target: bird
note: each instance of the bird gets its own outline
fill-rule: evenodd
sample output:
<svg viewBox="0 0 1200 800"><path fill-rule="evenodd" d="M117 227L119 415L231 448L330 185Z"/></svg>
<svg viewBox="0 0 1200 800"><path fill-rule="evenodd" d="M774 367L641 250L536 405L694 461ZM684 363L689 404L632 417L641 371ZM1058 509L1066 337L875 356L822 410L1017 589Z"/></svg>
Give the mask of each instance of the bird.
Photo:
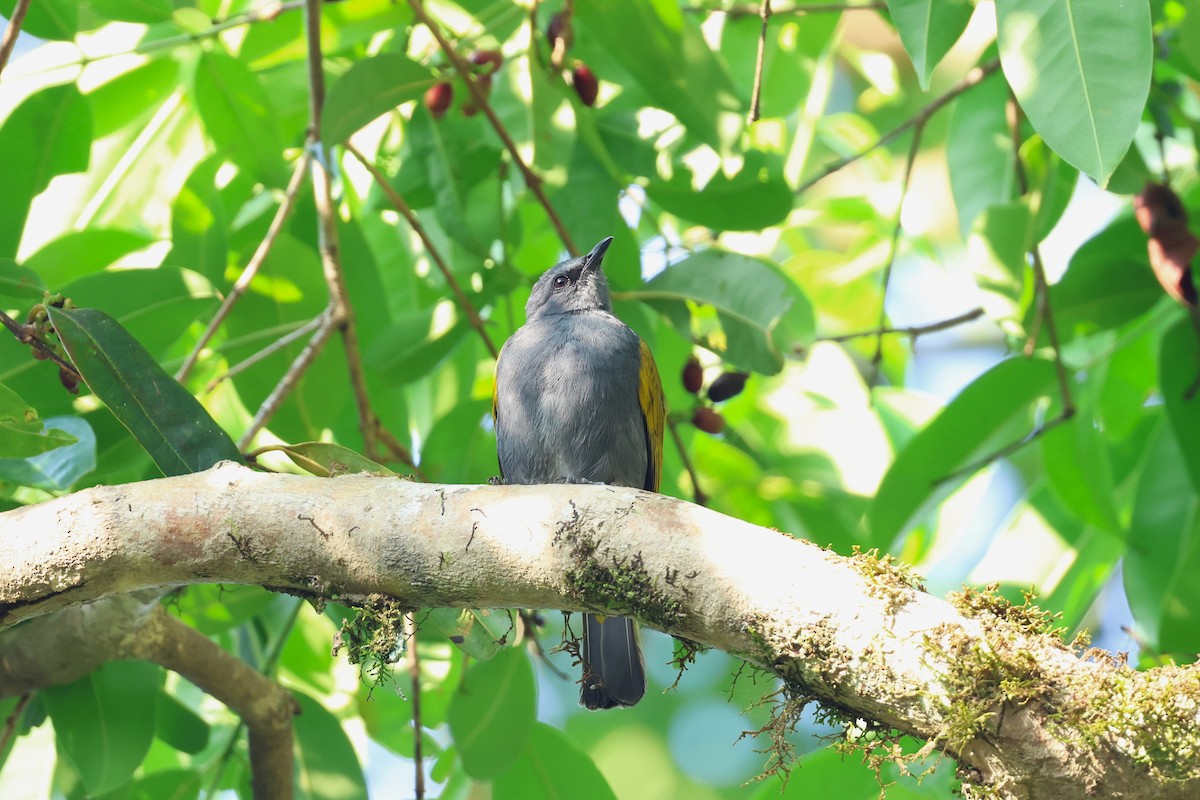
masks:
<svg viewBox="0 0 1200 800"><path fill-rule="evenodd" d="M560 262L542 274L533 287L526 308L526 322L507 339L497 359L493 401L493 413L501 482L506 484L599 483L656 491L660 490L666 403L654 356L645 341L613 314L610 291L601 265L612 240L608 236L586 254ZM646 691L645 669L636 624L627 618L586 614L580 655L584 665L579 704L591 710L635 705Z"/></svg>

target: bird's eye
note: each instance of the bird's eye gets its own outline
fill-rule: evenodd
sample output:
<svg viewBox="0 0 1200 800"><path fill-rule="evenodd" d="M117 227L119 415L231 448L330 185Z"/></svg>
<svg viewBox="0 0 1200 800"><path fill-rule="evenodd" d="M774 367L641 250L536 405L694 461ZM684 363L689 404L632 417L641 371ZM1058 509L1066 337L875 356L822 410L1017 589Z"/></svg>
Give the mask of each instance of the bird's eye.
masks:
<svg viewBox="0 0 1200 800"><path fill-rule="evenodd" d="M569 282L568 276L564 275L558 275L553 280L552 284L554 288L561 289L567 286Z"/></svg>

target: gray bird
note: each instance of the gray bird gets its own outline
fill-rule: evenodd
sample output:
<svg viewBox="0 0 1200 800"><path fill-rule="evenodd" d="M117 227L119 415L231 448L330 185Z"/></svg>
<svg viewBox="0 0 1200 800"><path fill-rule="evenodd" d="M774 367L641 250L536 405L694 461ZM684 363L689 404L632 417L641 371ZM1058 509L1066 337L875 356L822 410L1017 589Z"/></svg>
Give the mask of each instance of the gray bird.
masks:
<svg viewBox="0 0 1200 800"><path fill-rule="evenodd" d="M600 264L613 238L601 240L588 254L561 262L539 277L526 304L526 323L505 342L497 362L493 409L501 477L508 484L601 483L657 491L660 485L665 408L660 377L652 355L644 341L613 314L609 290ZM586 614L581 655L584 663L580 703L589 710L635 705L645 693L646 677L635 624L629 619Z"/></svg>

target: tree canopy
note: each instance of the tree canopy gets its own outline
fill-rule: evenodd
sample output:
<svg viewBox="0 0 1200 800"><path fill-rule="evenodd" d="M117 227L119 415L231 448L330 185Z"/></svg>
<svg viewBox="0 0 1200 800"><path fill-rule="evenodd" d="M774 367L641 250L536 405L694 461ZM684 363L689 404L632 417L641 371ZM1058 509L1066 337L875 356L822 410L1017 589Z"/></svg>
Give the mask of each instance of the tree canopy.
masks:
<svg viewBox="0 0 1200 800"><path fill-rule="evenodd" d="M937 596L973 584L954 604L967 617L1010 601L1030 637L1114 627L1108 607L1127 605L1131 633L1098 642L1136 648L1134 668L1171 670L1200 653L1200 328L1187 212L1196 205L1200 12L1179 0L1071 4L1068 0L896 0L844 3L641 0L286 0L0 0L10 25L0 48L0 148L9 158L0 213L0 449L0 555L14 558L27 507L88 489L203 472L223 461L328 478L362 471L439 484L482 484L497 473L491 416L493 364L541 271L613 235L604 264L618 313L652 348L669 405L662 493L821 545ZM946 797L972 774L955 774L953 734L920 740L894 728L898 718L799 702L792 685L729 654L646 630L649 695L632 710L591 715L575 708L574 625L555 611L415 607L383 595L331 597L321 575L268 587L203 581L20 618L22 602L51 600L62 575L41 575L0 599L0 791L13 797L192 798L251 793L251 762L272 746L270 714L294 712L295 794L312 799L382 796L500 797L878 797ZM95 671L27 685L14 678L18 645L87 630L89 607L109 630ZM1162 786L1200 780L1200 723L1133 762ZM995 683L1000 711L1044 699L1040 683ZM1157 673L1195 701L1200 677L1189 669ZM993 706L972 709L965 741L997 724ZM229 546L254 562L253 531L233 530ZM239 675L222 706L204 680ZM63 651L44 646L46 675L62 674ZM10 58L17 33L45 40ZM1120 670L1120 656L1096 651L1086 658ZM327 539L317 516L297 517Z"/></svg>

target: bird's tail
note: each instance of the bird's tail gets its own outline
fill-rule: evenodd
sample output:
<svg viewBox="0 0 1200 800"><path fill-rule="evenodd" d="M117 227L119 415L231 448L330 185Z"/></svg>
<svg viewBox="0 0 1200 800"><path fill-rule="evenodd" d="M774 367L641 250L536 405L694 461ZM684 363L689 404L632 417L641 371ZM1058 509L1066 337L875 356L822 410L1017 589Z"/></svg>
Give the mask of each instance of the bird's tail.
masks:
<svg viewBox="0 0 1200 800"><path fill-rule="evenodd" d="M580 704L590 710L606 709L621 706L633 706L643 697L646 687L645 670L636 625L632 620L618 617L601 617L591 614L585 614L582 654L584 677L580 697Z"/></svg>

